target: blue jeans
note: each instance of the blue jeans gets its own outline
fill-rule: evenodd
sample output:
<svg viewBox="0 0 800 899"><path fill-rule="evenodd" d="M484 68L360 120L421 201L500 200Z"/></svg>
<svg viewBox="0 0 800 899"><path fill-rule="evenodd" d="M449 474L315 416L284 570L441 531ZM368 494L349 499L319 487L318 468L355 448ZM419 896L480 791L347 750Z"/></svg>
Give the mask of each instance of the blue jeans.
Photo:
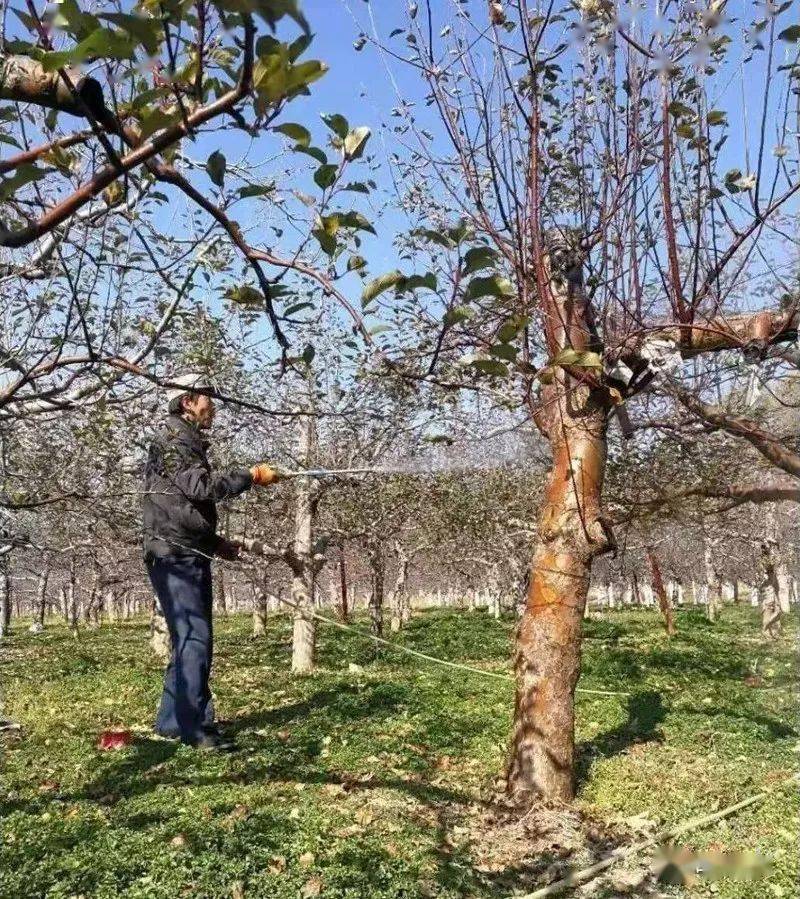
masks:
<svg viewBox="0 0 800 899"><path fill-rule="evenodd" d="M179 736L184 743L195 743L214 720L214 708L208 684L213 656L212 637L212 582L210 560L199 556L152 558L146 562L150 579L165 617L172 643L172 656L165 673L163 692L154 730L166 736Z"/></svg>

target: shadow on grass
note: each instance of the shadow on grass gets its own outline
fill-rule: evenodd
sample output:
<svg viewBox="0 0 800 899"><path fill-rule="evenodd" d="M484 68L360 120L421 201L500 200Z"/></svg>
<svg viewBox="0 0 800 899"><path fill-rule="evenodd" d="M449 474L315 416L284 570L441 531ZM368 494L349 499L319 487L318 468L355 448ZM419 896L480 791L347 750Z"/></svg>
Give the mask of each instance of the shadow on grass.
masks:
<svg viewBox="0 0 800 899"><path fill-rule="evenodd" d="M663 722L668 710L664 705L661 693L652 690L637 693L629 697L627 703L627 718L623 723L582 744L579 749L576 767L576 784L580 787L588 778L593 762L599 758L607 758L621 753L633 745L649 742L661 742L664 738L659 726Z"/></svg>

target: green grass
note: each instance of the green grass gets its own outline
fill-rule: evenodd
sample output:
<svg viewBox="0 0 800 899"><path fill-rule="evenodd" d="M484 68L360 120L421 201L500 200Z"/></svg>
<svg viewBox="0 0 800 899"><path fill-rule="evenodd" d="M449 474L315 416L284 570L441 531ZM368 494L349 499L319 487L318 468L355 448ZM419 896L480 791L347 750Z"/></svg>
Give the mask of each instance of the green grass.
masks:
<svg viewBox="0 0 800 899"><path fill-rule="evenodd" d="M307 679L289 676L290 626L285 618L272 619L266 639L252 640L245 616L218 621L214 683L219 716L232 720L245 753L214 758L145 736L159 693L160 670L149 654L144 623L107 626L76 639L58 625L35 637L20 627L0 651L0 681L5 693L5 713L24 725L23 738L0 745L0 897L297 897L320 889L324 897L503 896L515 886L513 871L493 879L475 869L465 831L502 768L512 704L512 686L385 651L377 658L362 638L323 626L320 635L320 673ZM587 622L582 687L627 691L630 697L578 696L579 808L609 822L641 815L664 826L726 806L785 778L797 769L796 682L792 628L775 646L762 643L753 609L726 607L722 621L713 626L692 611L678 614L679 636L667 642L655 613L623 612ZM798 812L796 791L783 786L761 804L683 840L690 849L754 849L774 862L767 882L703 884L679 895L751 897L796 895ZM430 612L415 619L400 639L418 650L500 671L507 668L512 621L495 621L483 613ZM99 729L118 724L141 729L135 746L115 754L95 751L94 738ZM755 666L761 680L745 682ZM349 674L350 662L364 667Z"/></svg>

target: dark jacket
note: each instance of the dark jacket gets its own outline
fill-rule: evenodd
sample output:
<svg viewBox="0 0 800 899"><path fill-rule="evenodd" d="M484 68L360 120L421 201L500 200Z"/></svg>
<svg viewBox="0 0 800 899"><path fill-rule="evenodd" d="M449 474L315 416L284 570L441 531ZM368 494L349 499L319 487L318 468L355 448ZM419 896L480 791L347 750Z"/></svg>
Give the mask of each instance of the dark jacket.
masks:
<svg viewBox="0 0 800 899"><path fill-rule="evenodd" d="M149 449L145 472L143 507L144 552L146 558L193 555L213 555L218 545L216 502L236 496L252 486L252 478L248 469L237 469L224 474L212 472L207 456L207 443L202 440L199 429L178 415L170 415L158 431Z"/></svg>

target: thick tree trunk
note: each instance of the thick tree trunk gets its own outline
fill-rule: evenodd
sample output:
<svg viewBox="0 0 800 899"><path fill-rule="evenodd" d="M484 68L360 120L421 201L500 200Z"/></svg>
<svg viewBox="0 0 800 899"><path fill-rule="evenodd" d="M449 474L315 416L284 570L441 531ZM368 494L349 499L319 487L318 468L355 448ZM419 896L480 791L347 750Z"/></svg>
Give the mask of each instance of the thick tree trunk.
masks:
<svg viewBox="0 0 800 899"><path fill-rule="evenodd" d="M9 562L6 555L0 563L3 566L0 570L0 639L10 634L11 630L13 596Z"/></svg>
<svg viewBox="0 0 800 899"><path fill-rule="evenodd" d="M226 581L223 567L217 563L214 574L214 593L217 609L222 615L227 615L228 609L228 599L226 591Z"/></svg>
<svg viewBox="0 0 800 899"><path fill-rule="evenodd" d="M34 613L34 621L30 629L32 633L41 633L44 629L44 624L46 615L47 601L47 588L49 577L49 572L45 567L40 574L37 585L36 602Z"/></svg>
<svg viewBox="0 0 800 899"><path fill-rule="evenodd" d="M313 555L314 522L316 511L316 480L311 478L298 478L296 482L296 502L294 548L296 563L291 590L292 600L296 607L294 618L292 663L292 672L296 674L307 674L312 672L315 664L316 634L316 623L309 613L312 609L315 589L315 573ZM311 414L300 418L299 447L298 458L304 467L311 467L316 445L316 432L315 419Z"/></svg>
<svg viewBox="0 0 800 899"><path fill-rule="evenodd" d="M348 605L348 591L345 549L343 544L340 551L339 566L338 565L339 574L339 614L342 621L347 622L349 614Z"/></svg>
<svg viewBox="0 0 800 899"><path fill-rule="evenodd" d="M77 636L78 630L79 614L77 581L76 576L76 567L75 558L70 559L69 576L67 586L67 598L68 622L73 635Z"/></svg>
<svg viewBox="0 0 800 899"><path fill-rule="evenodd" d="M653 547L648 547L647 553L651 568L653 589L656 595L661 613L663 617L667 635L670 637L675 634L675 629L670 599L665 588L658 560Z"/></svg>
<svg viewBox="0 0 800 899"><path fill-rule="evenodd" d="M252 633L253 637L262 637L266 632L268 613L268 595L265 582L260 584L252 583L253 605L253 611L252 618L253 628Z"/></svg>
<svg viewBox="0 0 800 899"><path fill-rule="evenodd" d="M369 610L372 634L379 637L383 637L383 617L385 582L385 562L382 548L379 546L372 549L369 557L371 572L371 587L369 601Z"/></svg>
<svg viewBox="0 0 800 899"><path fill-rule="evenodd" d="M553 382L543 389L542 404L550 412L540 425L549 438L553 459L538 524L539 540L535 550L526 609L518 627L515 662L517 688L512 742L507 775L508 792L519 801L526 801L536 794L555 800L570 800L574 794L574 692L580 672L582 620L594 557L609 549L610 534L601 514L601 496L606 463L608 392L576 381L563 368L556 368ZM556 332L549 337L551 357L567 346L580 350L591 348L592 321L583 291L581 265L572 254L558 273L554 262L549 271L552 307L548 325Z"/></svg>
<svg viewBox="0 0 800 899"><path fill-rule="evenodd" d="M706 613L707 617L710 622L715 622L719 616L720 599L719 580L713 563L712 546L712 540L706 535L704 546L704 561L706 596Z"/></svg>
<svg viewBox="0 0 800 899"><path fill-rule="evenodd" d="M762 634L769 639L776 639L782 631L782 614L783 610L781 601L780 556L777 521L773 509L767 511L766 533L761 545L763 574L762 581L759 587L759 598L762 614Z"/></svg>
<svg viewBox="0 0 800 899"><path fill-rule="evenodd" d="M405 607L408 601L408 591L407 587L409 566L410 561L402 545L398 541L395 545L395 550L398 560L398 569L392 593L390 627L392 634L400 631L405 621Z"/></svg>

